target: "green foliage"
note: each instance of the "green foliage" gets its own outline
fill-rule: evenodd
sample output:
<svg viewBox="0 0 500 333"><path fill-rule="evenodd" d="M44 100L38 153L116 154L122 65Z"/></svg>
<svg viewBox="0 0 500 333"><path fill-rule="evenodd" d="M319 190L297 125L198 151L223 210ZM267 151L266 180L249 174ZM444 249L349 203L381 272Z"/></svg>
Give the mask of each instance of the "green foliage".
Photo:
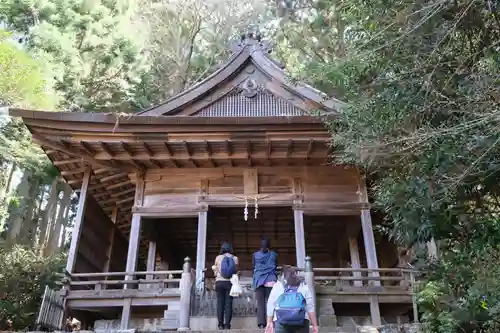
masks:
<svg viewBox="0 0 500 333"><path fill-rule="evenodd" d="M302 59L309 60L303 74L319 88L348 103L336 121L329 123L333 143L337 146L336 162L357 165L369 174L374 205L386 214L386 229L396 242L409 246L433 238L441 243L443 259L431 267L436 273L427 277L428 285L422 294L424 320L430 332L498 332L498 310L500 298L500 272L495 264L499 254L498 241L500 149L499 123L500 115L500 12L488 1L354 1L345 2L327 1L319 5L314 3L309 16L286 15L285 27L297 26L310 32L319 29L325 33L303 45ZM335 28L329 30L325 22L334 17ZM488 304L487 309L481 307L483 294ZM318 42L325 39L332 41L326 46ZM300 40L288 37L286 43Z"/></svg>
<svg viewBox="0 0 500 333"><path fill-rule="evenodd" d="M0 248L0 318L8 318L12 320L14 329L19 330L27 328L34 322L40 306L41 298L46 285L54 289L59 278L54 273L62 271L64 258L58 255L53 257L44 258L37 255L34 251L17 246L11 248Z"/></svg>
<svg viewBox="0 0 500 333"><path fill-rule="evenodd" d="M135 1L47 0L40 1L22 0L5 0L0 5L0 18L4 20L8 27L23 35L23 40L30 51L38 57L50 64L54 77L54 87L62 96L61 107L73 110L96 111L125 111L129 109L133 85L138 82L145 67L141 34L141 28L131 20L135 10Z"/></svg>
<svg viewBox="0 0 500 333"><path fill-rule="evenodd" d="M51 87L45 80L46 74L40 62L34 59L10 40L11 34L3 30L0 30L0 104L15 105L21 107L53 108L55 100L47 93Z"/></svg>
<svg viewBox="0 0 500 333"><path fill-rule="evenodd" d="M0 160L7 161L10 163L14 162L26 169L41 175L54 168L49 162L50 162L39 146L35 145L31 142L31 135L27 130L21 120L12 118L5 123L2 127L0 124Z"/></svg>

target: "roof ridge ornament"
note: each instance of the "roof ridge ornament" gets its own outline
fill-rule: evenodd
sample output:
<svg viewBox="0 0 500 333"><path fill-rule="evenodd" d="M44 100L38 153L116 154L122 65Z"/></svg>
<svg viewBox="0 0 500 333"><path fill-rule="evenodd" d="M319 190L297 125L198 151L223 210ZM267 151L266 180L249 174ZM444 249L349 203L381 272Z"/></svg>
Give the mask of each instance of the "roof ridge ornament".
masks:
<svg viewBox="0 0 500 333"><path fill-rule="evenodd" d="M235 39L230 42L230 48L233 53L239 52L245 48L249 48L251 52L256 51L261 51L268 54L272 52L272 45L269 41L263 40L262 34L258 33L249 32L241 35L239 39Z"/></svg>

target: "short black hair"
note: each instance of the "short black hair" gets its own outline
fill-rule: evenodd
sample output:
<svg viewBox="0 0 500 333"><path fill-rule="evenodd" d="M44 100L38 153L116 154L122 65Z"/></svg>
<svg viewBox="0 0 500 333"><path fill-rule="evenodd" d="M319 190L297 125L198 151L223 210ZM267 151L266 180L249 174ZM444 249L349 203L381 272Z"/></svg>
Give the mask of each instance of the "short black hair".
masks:
<svg viewBox="0 0 500 333"><path fill-rule="evenodd" d="M229 242L225 242L221 245L220 252L221 255L226 253L233 254L233 250L232 246Z"/></svg>
<svg viewBox="0 0 500 333"><path fill-rule="evenodd" d="M270 240L267 238L262 238L261 241L261 250L265 252L266 252L270 249L271 243L270 245Z"/></svg>

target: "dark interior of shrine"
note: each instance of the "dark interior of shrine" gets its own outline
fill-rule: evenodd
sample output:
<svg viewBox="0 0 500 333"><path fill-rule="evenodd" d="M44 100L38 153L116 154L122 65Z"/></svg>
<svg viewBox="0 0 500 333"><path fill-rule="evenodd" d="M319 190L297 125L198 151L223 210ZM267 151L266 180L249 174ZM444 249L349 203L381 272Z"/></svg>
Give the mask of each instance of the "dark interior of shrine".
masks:
<svg viewBox="0 0 500 333"><path fill-rule="evenodd" d="M259 207L256 218L254 207L249 207L247 220L244 219L244 207L234 207L230 208L211 208L208 213L207 223L206 268L210 268L219 252L221 244L226 241L232 243L235 255L239 256L241 270L251 270L251 262L252 254L259 249L261 239L265 237L271 241L272 249L278 253L279 265L296 265L295 235L293 211L291 207ZM310 216L304 215L304 228L306 243L306 255L311 256L314 267L345 267L350 261L349 247L347 239L347 229L351 223L359 227L357 231L361 265L364 266L364 249L359 216ZM198 219L194 217L188 218L163 218L145 219L145 225L149 232L157 241L157 250L163 260L169 263L170 268L174 269L181 268L184 257L189 256L192 260L193 267L195 267L197 241ZM379 239L376 246L383 245ZM207 269L207 274L211 275L211 270Z"/></svg>

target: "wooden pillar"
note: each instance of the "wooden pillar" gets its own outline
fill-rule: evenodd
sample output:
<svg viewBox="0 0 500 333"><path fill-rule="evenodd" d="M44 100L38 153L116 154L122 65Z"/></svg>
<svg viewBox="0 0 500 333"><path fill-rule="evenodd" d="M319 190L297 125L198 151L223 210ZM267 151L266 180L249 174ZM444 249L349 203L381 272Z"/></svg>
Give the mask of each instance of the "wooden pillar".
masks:
<svg viewBox="0 0 500 333"><path fill-rule="evenodd" d="M370 208L361 208L361 224L366 255L367 268L372 269L378 269L378 263L375 242L371 217ZM370 306L372 325L377 326L381 325L380 311L379 307L378 296L370 296ZM364 177L360 177L359 188L360 203L368 205L369 203L366 185L366 180ZM379 272L368 273L371 277L379 277ZM374 281L372 285L380 286L380 281Z"/></svg>
<svg viewBox="0 0 500 333"><path fill-rule="evenodd" d="M351 267L354 269L359 269L362 267L361 266L358 243L357 238L354 236L350 236L348 242L349 240L350 259L351 263ZM355 280L354 282L354 286L359 287L363 285L362 280ZM362 275L360 271L353 271L353 276L356 277L361 277L361 274Z"/></svg>
<svg viewBox="0 0 500 333"><path fill-rule="evenodd" d="M68 254L67 264L66 267L66 271L71 274L74 270L76 262L77 252L83 226L86 204L87 202L88 190L91 176L92 166L86 166L84 173L82 185L80 192L77 211L72 232L70 248Z"/></svg>
<svg viewBox="0 0 500 333"><path fill-rule="evenodd" d="M125 280L133 280L134 276L134 272L136 268L137 262L139 245L140 241L141 221L141 216L138 214L133 214L132 218L130 234L129 239L129 243L127 255L126 271L127 275L126 274ZM124 287L124 289L130 288L130 286L126 284Z"/></svg>
<svg viewBox="0 0 500 333"><path fill-rule="evenodd" d="M295 237L296 253L297 267L304 268L305 264L305 259L306 255L305 244L304 221L304 217L303 210L295 209L294 212L294 221Z"/></svg>
<svg viewBox="0 0 500 333"><path fill-rule="evenodd" d="M180 302L179 323L179 327L178 331L189 331L190 306L191 292L192 281L190 258L186 257L184 260L183 271L180 284Z"/></svg>
<svg viewBox="0 0 500 333"><path fill-rule="evenodd" d="M155 271L156 257L156 241L150 241L149 244L147 262L147 269L145 269L149 272L151 272ZM149 275L146 276L146 280L152 280L154 279L154 275L147 274Z"/></svg>
<svg viewBox="0 0 500 333"><path fill-rule="evenodd" d="M198 213L198 224L197 237L196 272L196 278L195 285L197 289L203 289L203 276L205 267L206 259L206 248L207 226L207 212L203 211Z"/></svg>
<svg viewBox="0 0 500 333"><path fill-rule="evenodd" d="M140 240L141 222L141 216L135 212L132 216L131 227L129 238L126 267L126 273L125 280L133 280L134 276L133 272L136 270ZM144 172L138 172L136 176L136 188L135 193L134 206L142 206L143 202L145 181L144 183ZM125 298L122 311L120 329L128 329L131 312L131 298ZM123 289L129 289L132 285L125 284Z"/></svg>

